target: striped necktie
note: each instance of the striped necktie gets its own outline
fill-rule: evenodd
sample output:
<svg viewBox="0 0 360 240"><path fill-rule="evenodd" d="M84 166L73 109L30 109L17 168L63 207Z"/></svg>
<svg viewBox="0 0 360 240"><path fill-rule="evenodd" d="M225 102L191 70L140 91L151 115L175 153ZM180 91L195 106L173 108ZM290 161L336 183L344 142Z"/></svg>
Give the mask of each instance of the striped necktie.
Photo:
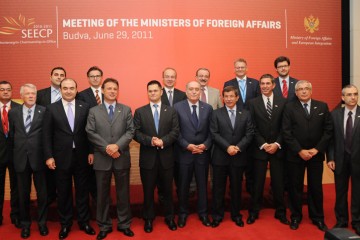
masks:
<svg viewBox="0 0 360 240"><path fill-rule="evenodd" d="M31 125L32 121L31 120L31 116L32 110L30 109L28 109L28 114L25 121L25 129L27 134L30 130Z"/></svg>
<svg viewBox="0 0 360 240"><path fill-rule="evenodd" d="M272 110L271 103L269 97L267 99L266 109L269 119L271 119Z"/></svg>

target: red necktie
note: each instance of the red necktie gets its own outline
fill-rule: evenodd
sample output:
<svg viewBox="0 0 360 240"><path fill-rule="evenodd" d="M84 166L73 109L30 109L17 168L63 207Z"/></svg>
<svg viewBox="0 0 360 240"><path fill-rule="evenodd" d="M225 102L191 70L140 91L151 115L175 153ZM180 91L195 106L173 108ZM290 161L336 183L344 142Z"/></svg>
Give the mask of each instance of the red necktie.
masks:
<svg viewBox="0 0 360 240"><path fill-rule="evenodd" d="M95 90L96 94L95 98L96 96L96 100L98 105L101 104L101 100L98 93L99 91L100 90Z"/></svg>
<svg viewBox="0 0 360 240"><path fill-rule="evenodd" d="M286 98L288 97L288 89L286 80L282 80L283 86L282 93L285 99Z"/></svg>
<svg viewBox="0 0 360 240"><path fill-rule="evenodd" d="M207 100L205 92L205 87L201 87L201 99L200 100L206 103L207 103Z"/></svg>
<svg viewBox="0 0 360 240"><path fill-rule="evenodd" d="M4 134L7 136L8 135L9 127L8 116L8 112L6 111L6 107L8 106L4 105L3 107L2 116L2 122Z"/></svg>

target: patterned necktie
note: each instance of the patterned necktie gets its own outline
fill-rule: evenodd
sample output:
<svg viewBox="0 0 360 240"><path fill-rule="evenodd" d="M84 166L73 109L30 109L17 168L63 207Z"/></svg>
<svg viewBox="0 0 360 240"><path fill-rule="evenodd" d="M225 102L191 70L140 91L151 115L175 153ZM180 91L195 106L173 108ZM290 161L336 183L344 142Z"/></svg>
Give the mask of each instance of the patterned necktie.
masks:
<svg viewBox="0 0 360 240"><path fill-rule="evenodd" d="M30 109L28 109L28 114L25 121L25 127L26 133L28 133L30 129L31 125L31 114L32 110Z"/></svg>
<svg viewBox="0 0 360 240"><path fill-rule="evenodd" d="M229 110L231 114L230 117L231 122L233 129L235 125L235 121L236 117L234 112L236 111L232 109L233 110Z"/></svg>
<svg viewBox="0 0 360 240"><path fill-rule="evenodd" d="M109 108L109 120L112 121L113 120L114 112L113 105L110 105Z"/></svg>
<svg viewBox="0 0 360 240"><path fill-rule="evenodd" d="M100 105L101 104L101 100L98 93L99 93L99 90L95 90L96 95L95 96L97 104Z"/></svg>
<svg viewBox="0 0 360 240"><path fill-rule="evenodd" d="M74 115L71 107L72 105L72 103L70 102L68 103L67 116L68 120L71 130L74 131Z"/></svg>
<svg viewBox="0 0 360 240"><path fill-rule="evenodd" d="M173 106L173 101L172 90L170 90L168 91L169 95L169 100L170 106Z"/></svg>
<svg viewBox="0 0 360 240"><path fill-rule="evenodd" d="M205 92L205 87L201 87L201 99L199 99L203 102L207 103L207 100Z"/></svg>
<svg viewBox="0 0 360 240"><path fill-rule="evenodd" d="M349 111L347 120L346 125L345 134L345 151L350 154L351 154L352 135L353 123L352 117L352 113L353 112Z"/></svg>
<svg viewBox="0 0 360 240"><path fill-rule="evenodd" d="M197 105L192 105L193 110L192 115L192 120L194 124L196 127L197 128L199 123L197 113L196 111Z"/></svg>
<svg viewBox="0 0 360 240"><path fill-rule="evenodd" d="M272 110L271 103L269 97L267 99L266 109L269 119L271 119Z"/></svg>
<svg viewBox="0 0 360 240"><path fill-rule="evenodd" d="M304 106L304 108L307 118L310 114L309 113L308 107L307 109L308 105L306 102L303 106Z"/></svg>
<svg viewBox="0 0 360 240"><path fill-rule="evenodd" d="M3 105L2 118L2 124L4 133L7 138L9 130L8 114L8 113L6 109L7 106L5 105Z"/></svg>
<svg viewBox="0 0 360 240"><path fill-rule="evenodd" d="M156 131L158 134L159 132L158 133L159 128L159 115L158 108L158 104L155 104L153 105L155 109L154 112L154 119Z"/></svg>
<svg viewBox="0 0 360 240"><path fill-rule="evenodd" d="M246 97L246 80L241 80L239 81L240 85L239 83L241 95L243 102L244 103L245 103Z"/></svg>
<svg viewBox="0 0 360 240"><path fill-rule="evenodd" d="M59 101L60 99L61 101L61 96L60 91L59 89L56 93L55 102Z"/></svg>
<svg viewBox="0 0 360 240"><path fill-rule="evenodd" d="M287 83L285 79L282 80L283 85L282 92L284 98L287 98L288 96L288 88Z"/></svg>

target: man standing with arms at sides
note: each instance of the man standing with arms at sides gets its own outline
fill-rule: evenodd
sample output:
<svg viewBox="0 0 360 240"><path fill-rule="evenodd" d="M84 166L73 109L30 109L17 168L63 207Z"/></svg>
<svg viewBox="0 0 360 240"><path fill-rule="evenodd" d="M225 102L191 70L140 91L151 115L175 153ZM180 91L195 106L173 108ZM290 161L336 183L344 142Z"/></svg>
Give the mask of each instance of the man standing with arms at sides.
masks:
<svg viewBox="0 0 360 240"><path fill-rule="evenodd" d="M351 177L351 224L357 235L360 235L360 168L358 162L360 158L359 146L360 142L360 129L359 125L360 117L360 109L358 105L358 91L357 87L351 84L346 86L342 89L342 99L345 103L345 107L335 109L331 114L334 126L334 133L333 138L330 144L328 158L327 166L335 172L335 186L336 194L335 213L337 222L334 228L347 228L349 219L348 210L348 198L349 180Z"/></svg>
<svg viewBox="0 0 360 240"><path fill-rule="evenodd" d="M163 85L164 83L163 93L161 97L161 102L166 105L173 107L174 104L178 102L186 99L186 94L182 91L174 87L176 82L177 77L177 73L175 69L173 68L165 68L162 73L163 77Z"/></svg>
<svg viewBox="0 0 360 240"><path fill-rule="evenodd" d="M152 221L155 217L154 200L154 191L157 183L162 184L161 188L163 191L164 202L165 222L170 230L175 231L177 227L174 221L174 211L172 193L174 166L174 143L177 139L179 134L179 129L178 118L175 110L167 105L162 104L161 99L163 92L161 85L158 81L152 80L147 85L147 92L150 103L136 110L134 116L135 135L134 139L140 143L140 172L144 194L144 221L145 219L144 231L148 233L153 231Z"/></svg>
<svg viewBox="0 0 360 240"><path fill-rule="evenodd" d="M228 86L223 89L223 96L225 107L215 110L212 116L210 128L214 145L214 149L213 153L212 162L214 176L213 183L213 218L212 227L218 227L223 218L225 208L224 200L226 189L228 175L230 182L231 210L231 218L237 226L241 227L245 226L240 213L241 205L242 180L247 161L247 149L252 140L254 132L250 114L247 110L241 110L237 109L236 103L239 97L238 88L232 86Z"/></svg>
<svg viewBox="0 0 360 240"><path fill-rule="evenodd" d="M220 91L218 89L208 86L209 81L210 77L210 71L206 68L199 68L196 72L196 80L200 83L201 87L200 100L211 105L213 109L214 110L215 110L222 107L223 105L220 95Z"/></svg>
<svg viewBox="0 0 360 240"><path fill-rule="evenodd" d="M1 113L0 115L1 119L0 134L0 225L2 225L3 219L2 212L3 214L5 183L6 169L8 168L9 172L11 196L10 201L11 207L10 216L12 225L13 223L17 228L21 228L19 212L19 196L17 182L12 157L12 152L9 139L9 130L10 132L8 114L10 110L21 106L21 105L11 100L12 94L12 87L9 81L0 81L0 109Z"/></svg>
<svg viewBox="0 0 360 240"><path fill-rule="evenodd" d="M51 82L51 86L47 88L42 89L37 92L36 104L46 107L46 106L58 101L61 99L60 83L66 76L66 72L64 68L60 67L56 67L51 70L50 78ZM48 202L50 204L56 200L56 179L55 172L48 169L46 171L47 186Z"/></svg>
<svg viewBox="0 0 360 240"><path fill-rule="evenodd" d="M59 239L65 239L68 235L71 229L73 217L73 205L72 180L74 177L75 193L75 200L78 217L78 222L80 229L89 235L95 235L94 229L90 226L89 221L90 217L89 210L88 177L89 179L90 166L93 162L93 154L90 154L89 145L85 129L89 107L86 103L75 99L77 92L77 83L72 79L67 78L60 82L60 88L62 100L47 106L43 124L43 133L44 155L48 169L55 170L56 176L56 183L58 195L58 199L57 203L61 226L59 234Z"/></svg>
<svg viewBox="0 0 360 240"><path fill-rule="evenodd" d="M47 201L46 178L45 172L46 168L43 155L42 135L42 131L45 107L36 104L36 87L32 84L25 84L20 89L20 94L24 103L22 107L14 108L9 114L11 144L13 148L13 156L14 166L18 182L19 194L20 217L22 226L21 237L25 239L30 236L30 227L31 223L30 208L31 179L33 178L37 194L38 210L38 222L40 235L44 236L48 235L48 229L46 225L47 217Z"/></svg>
<svg viewBox="0 0 360 240"><path fill-rule="evenodd" d="M178 157L177 159L179 168L178 170L179 178L178 188L179 208L179 213L178 226L182 228L186 225L186 220L189 213L188 209L189 201L189 189L191 180L195 171L196 182L198 195L198 204L197 209L200 220L204 226L210 227L211 223L208 217L207 196L207 183L211 144L211 138L209 126L212 112L212 108L209 104L199 101L200 95L200 84L195 81L191 81L186 86L186 91L187 99L177 103L174 107L178 114L179 119L180 133L177 143Z"/></svg>
<svg viewBox="0 0 360 240"><path fill-rule="evenodd" d="M132 217L130 207L129 190L130 178L129 178L131 163L130 158L129 145L134 135L134 128L131 110L128 106L118 103L117 100L119 85L117 80L112 78L106 78L102 85L102 89L104 96L103 104L94 107L90 110L87 122L86 130L90 141L94 146L94 168L96 176L98 198L97 199L97 223L100 229L97 239L102 239L106 238L107 234L112 232L112 221L109 214L110 201L109 200L112 174L114 174L117 204L117 230L129 237L135 236L133 232L130 228Z"/></svg>
<svg viewBox="0 0 360 240"><path fill-rule="evenodd" d="M281 130L283 111L287 100L272 93L275 86L273 75L265 74L260 78L260 87L262 95L250 101L249 106L255 129L254 144L251 149L254 162L254 189L251 198L251 202L247 224L252 224L258 219L261 206L268 163L270 163L271 187L272 185L273 198L276 210L275 213L275 218L280 220L281 223L289 225L290 223L286 217L286 208L284 198L284 168L285 154L282 149L283 141Z"/></svg>
<svg viewBox="0 0 360 240"><path fill-rule="evenodd" d="M292 101L297 99L295 92L295 86L298 81L298 80L289 76L290 66L290 60L288 57L284 56L280 56L274 60L274 66L276 71L279 75L278 77L274 79L275 83L275 87L273 91L275 96L281 96L289 101Z"/></svg>
<svg viewBox="0 0 360 240"><path fill-rule="evenodd" d="M307 197L309 217L314 225L318 227L321 231L326 231L327 227L324 222L323 199L322 183L323 165L325 158L325 152L332 136L333 127L331 117L326 103L311 99L312 93L312 86L310 82L301 79L295 86L295 91L298 99L287 103L284 109L282 127L284 140L287 145L287 168L289 179L289 196L291 215L290 229L297 230L302 219L302 200L305 168L307 171L308 195Z"/></svg>

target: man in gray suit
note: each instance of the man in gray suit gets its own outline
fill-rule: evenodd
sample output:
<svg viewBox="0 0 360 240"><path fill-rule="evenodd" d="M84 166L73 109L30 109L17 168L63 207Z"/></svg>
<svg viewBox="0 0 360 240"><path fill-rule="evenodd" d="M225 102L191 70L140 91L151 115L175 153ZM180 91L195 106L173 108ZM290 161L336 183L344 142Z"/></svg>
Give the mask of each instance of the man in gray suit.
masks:
<svg viewBox="0 0 360 240"><path fill-rule="evenodd" d="M356 86L352 85L347 85L342 90L342 99L345 103L345 107L335 109L331 114L334 126L334 131L333 138L330 145L328 153L328 167L334 171L336 196L335 209L335 213L337 222L334 228L347 228L349 219L348 200L349 179L351 178L351 223L353 228L359 236L360 234L360 167L358 163L360 156L359 146L360 132L359 121L360 123L360 109L358 104L358 90Z"/></svg>
<svg viewBox="0 0 360 240"><path fill-rule="evenodd" d="M117 230L130 237L135 236L130 227L132 217L130 208L129 191L130 156L129 145L134 135L134 129L131 110L128 106L116 102L119 87L117 79L107 78L102 85L102 89L104 96L103 104L97 106L92 108L89 113L86 129L89 139L94 146L94 169L96 174L97 190L98 195L97 202L97 223L100 229L97 239L105 239L108 233L112 232L112 224L109 212L109 198L112 174L114 174L116 190L118 223Z"/></svg>
<svg viewBox="0 0 360 240"><path fill-rule="evenodd" d="M219 89L214 88L209 86L208 85L210 78L210 73L209 69L205 68L199 68L196 72L196 80L200 83L201 87L200 100L209 104L213 107L213 110L215 110L222 107L223 106L223 102L222 102Z"/></svg>

